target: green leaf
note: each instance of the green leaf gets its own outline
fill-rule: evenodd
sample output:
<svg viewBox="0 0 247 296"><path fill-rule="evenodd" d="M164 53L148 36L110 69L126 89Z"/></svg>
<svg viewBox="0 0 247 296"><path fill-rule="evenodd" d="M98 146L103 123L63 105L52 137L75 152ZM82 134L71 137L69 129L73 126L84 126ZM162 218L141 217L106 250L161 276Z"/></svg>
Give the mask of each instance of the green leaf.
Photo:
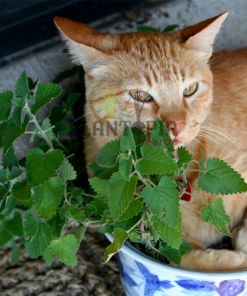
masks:
<svg viewBox="0 0 247 296"><path fill-rule="evenodd" d="M165 28L163 31L164 32L169 32L173 31L180 26L178 25L174 24L176 25L170 25L166 27Z"/></svg>
<svg viewBox="0 0 247 296"><path fill-rule="evenodd" d="M18 166L18 160L14 150L14 148L12 145L11 148L10 147L8 151L4 156L3 154L2 161L2 165L6 168L8 167L10 170L12 166Z"/></svg>
<svg viewBox="0 0 247 296"><path fill-rule="evenodd" d="M19 167L15 166L14 165L11 169L11 179L14 179L20 176L23 172Z"/></svg>
<svg viewBox="0 0 247 296"><path fill-rule="evenodd" d="M73 67L72 69L63 71L64 72L61 72L53 79L53 83L56 83L57 84L64 80L73 76L77 73L77 66Z"/></svg>
<svg viewBox="0 0 247 296"><path fill-rule="evenodd" d="M229 194L247 192L247 185L241 175L228 165L224 161L214 157L207 160L206 166L207 170L206 173L200 176L198 181L198 185L202 190L206 190L207 193L216 194L220 194L225 195Z"/></svg>
<svg viewBox="0 0 247 296"><path fill-rule="evenodd" d="M97 175L98 178L105 180L109 180L110 178L114 173L119 171L119 165L117 162L116 165L113 167L109 168L105 168L102 172Z"/></svg>
<svg viewBox="0 0 247 296"><path fill-rule="evenodd" d="M216 228L219 231L230 237L232 236L227 225L229 225L231 221L228 215L226 214L225 209L222 198L218 197L214 202L214 203L209 205L205 207L201 210L201 216L203 221L205 222L212 223Z"/></svg>
<svg viewBox="0 0 247 296"><path fill-rule="evenodd" d="M192 250L193 249L190 243L189 243L184 239L182 237L182 243L180 246L179 250L175 249L170 246L166 244L165 247L163 246L160 247L159 250L169 261L174 263L178 265L180 264L182 257L185 253Z"/></svg>
<svg viewBox="0 0 247 296"><path fill-rule="evenodd" d="M129 231L131 229L136 225L137 228L139 226L137 226L140 222L142 221L140 221L142 217L142 213L140 213L136 216L133 216L133 217L127 220L122 220L124 221L118 222L118 221L113 224L114 228L120 228L126 230L124 231Z"/></svg>
<svg viewBox="0 0 247 296"><path fill-rule="evenodd" d="M35 102L31 107L31 113L35 115L41 107L42 107L51 101L52 98L57 98L55 97L59 96L63 89L55 84L49 83L39 83L36 94L35 98Z"/></svg>
<svg viewBox="0 0 247 296"><path fill-rule="evenodd" d="M101 223L101 225L108 224L110 225L114 223L115 222L111 216L110 213L110 211L106 211L102 218Z"/></svg>
<svg viewBox="0 0 247 296"><path fill-rule="evenodd" d="M25 97L29 92L28 80L27 78L26 71L24 70L18 80L15 87L15 95L18 97Z"/></svg>
<svg viewBox="0 0 247 296"><path fill-rule="evenodd" d="M95 199L89 203L92 205L93 205L97 208L97 212L96 210L95 215L99 215L102 216L104 212L108 207L107 203L104 202L104 201L97 199Z"/></svg>
<svg viewBox="0 0 247 296"><path fill-rule="evenodd" d="M5 245L12 237L12 234L7 231L3 228L1 224L0 225L0 247Z"/></svg>
<svg viewBox="0 0 247 296"><path fill-rule="evenodd" d="M13 185L12 190L12 192L11 193L14 198L21 201L25 201L30 199L31 197L31 186L27 183L17 182Z"/></svg>
<svg viewBox="0 0 247 296"><path fill-rule="evenodd" d="M10 233L15 236L23 237L23 227L21 214L19 212L15 212L12 219L4 219L3 224L4 229Z"/></svg>
<svg viewBox="0 0 247 296"><path fill-rule="evenodd" d="M37 186L44 183L45 182L51 177L52 177L61 164L64 159L64 155L62 151L60 150L52 150L49 154L45 154L42 150L38 148L34 148L28 152L28 155L26 167L27 180L29 184L33 187Z"/></svg>
<svg viewBox="0 0 247 296"><path fill-rule="evenodd" d="M131 231L129 234L129 238L132 242L136 242L141 239L140 235L134 231Z"/></svg>
<svg viewBox="0 0 247 296"><path fill-rule="evenodd" d="M61 133L68 132L72 129L70 127L65 121L61 120L62 121L58 121L55 125L55 130L57 133Z"/></svg>
<svg viewBox="0 0 247 296"><path fill-rule="evenodd" d="M166 149L170 152L174 154L175 150L173 146L172 141L163 122L158 118L157 119L154 124L151 134L151 141L152 145L159 147L162 150Z"/></svg>
<svg viewBox="0 0 247 296"><path fill-rule="evenodd" d="M132 162L133 158L131 154L127 157L129 158L121 157L119 160L119 168L120 172L124 178L128 181L129 181L131 172L132 170Z"/></svg>
<svg viewBox="0 0 247 296"><path fill-rule="evenodd" d="M85 212L91 214L92 215L96 213L97 211L97 207L95 205L88 203L84 209Z"/></svg>
<svg viewBox="0 0 247 296"><path fill-rule="evenodd" d="M124 220L127 220L133 217L134 216L138 215L140 211L141 211L143 207L143 203L142 202L138 200L135 200L131 202L125 212L119 217L118 221L120 222Z"/></svg>
<svg viewBox="0 0 247 296"><path fill-rule="evenodd" d="M9 117L12 106L11 100L13 97L13 92L9 90L6 91L0 94L0 121L4 121L8 119Z"/></svg>
<svg viewBox="0 0 247 296"><path fill-rule="evenodd" d="M12 246L11 259L11 264L12 266L16 264L18 262L19 258L20 257L22 253L20 249L19 249L14 241L13 242Z"/></svg>
<svg viewBox="0 0 247 296"><path fill-rule="evenodd" d="M49 128L53 127L52 126L49 118L47 118L42 122L41 127L43 131L46 131L47 129L48 131L44 133L46 134L48 138L52 141L55 137L55 133L54 135L53 129L51 129ZM51 130L49 130L48 129L50 129Z"/></svg>
<svg viewBox="0 0 247 296"><path fill-rule="evenodd" d="M16 97L12 99L11 98L11 102L20 107L23 107L25 105L25 101L22 99L24 98Z"/></svg>
<svg viewBox="0 0 247 296"><path fill-rule="evenodd" d="M24 121L21 128L16 125L11 119L6 122L2 123L0 126L0 148L2 147L5 155L8 150L13 144L16 139L24 133L25 133L27 125L28 125L30 119L28 115L26 115Z"/></svg>
<svg viewBox="0 0 247 296"><path fill-rule="evenodd" d="M191 162L194 159L192 155L190 155L188 151L187 151L185 147L179 147L177 150L177 156L179 160L178 159L177 165L179 168L182 167L183 164L187 164Z"/></svg>
<svg viewBox="0 0 247 296"><path fill-rule="evenodd" d="M124 229L119 228L115 228L113 233L115 237L113 243L111 244L107 247L104 256L105 254L104 261L105 263L108 262L113 255L121 250L125 241L128 237L128 233L123 230Z"/></svg>
<svg viewBox="0 0 247 296"><path fill-rule="evenodd" d="M16 124L14 125L18 126L20 129L22 125L21 121L22 117L22 113L23 107L16 106L12 115L12 121Z"/></svg>
<svg viewBox="0 0 247 296"><path fill-rule="evenodd" d="M47 220L51 218L55 214L60 202L63 192L63 185L61 179L58 177L52 177L46 182L33 189L34 191L34 196L33 196L35 207L37 211L41 217Z"/></svg>
<svg viewBox="0 0 247 296"><path fill-rule="evenodd" d="M138 32L147 31L161 32L159 31L161 30L152 27L150 26L138 26L137 29Z"/></svg>
<svg viewBox="0 0 247 296"><path fill-rule="evenodd" d="M180 214L179 207L179 196L175 181L171 177L163 176L160 181L158 186L154 188L150 187L145 187L141 192L141 196L143 197L143 201L160 220L165 222L169 226L176 228L177 226ZM163 221L163 211L162 206L166 211L166 215Z"/></svg>
<svg viewBox="0 0 247 296"><path fill-rule="evenodd" d="M43 254L43 258L48 265L51 266L53 261L53 256L49 249L47 248L45 252Z"/></svg>
<svg viewBox="0 0 247 296"><path fill-rule="evenodd" d="M78 241L79 245L80 244L85 234L87 227L85 226L81 226L77 228L76 231L75 236Z"/></svg>
<svg viewBox="0 0 247 296"><path fill-rule="evenodd" d="M177 168L176 164L174 163L172 159L159 148L154 146L144 144L141 148L141 153L143 157L143 159L139 160L136 165L136 169L143 175L154 174L163 174L170 173L174 172Z"/></svg>
<svg viewBox="0 0 247 296"><path fill-rule="evenodd" d="M8 192L8 188L7 190L4 186L0 185L0 201L2 201Z"/></svg>
<svg viewBox="0 0 247 296"><path fill-rule="evenodd" d="M69 208L69 212L72 217L76 220L80 220L78 221L84 220L86 219L86 215L83 210L82 210L75 205L71 205Z"/></svg>
<svg viewBox="0 0 247 296"><path fill-rule="evenodd" d="M132 127L134 128L131 128L133 136L136 146L136 151L137 157L138 159L142 157L140 151L141 146L144 144L147 139L146 134L140 129L136 127Z"/></svg>
<svg viewBox="0 0 247 296"><path fill-rule="evenodd" d="M125 211L128 207L134 195L135 190L137 181L137 177L133 176L131 177L129 182L119 173L114 173L109 181L108 194L108 198L109 202L110 212L112 216L115 220L119 218Z"/></svg>
<svg viewBox="0 0 247 296"><path fill-rule="evenodd" d="M73 93L69 95L66 100L66 103L69 109L73 107L74 105L82 95L81 93Z"/></svg>
<svg viewBox="0 0 247 296"><path fill-rule="evenodd" d="M78 251L79 245L78 241L76 237L70 234L67 235L67 236L59 238L55 240L51 241L50 246L49 244L49 249L52 253L52 254L56 256L60 261L69 266L76 266L77 264L77 259L75 255L74 254Z"/></svg>
<svg viewBox="0 0 247 296"><path fill-rule="evenodd" d="M116 164L118 157L120 153L120 142L119 140L115 140L107 143L102 147L97 155L96 160L97 163L102 167L112 167Z"/></svg>
<svg viewBox="0 0 247 296"><path fill-rule="evenodd" d="M40 220L39 221L34 218L31 214L27 214L25 217L24 227L23 230L24 230L26 234L26 238L25 245L29 255L32 258L36 258L41 255L43 254L43 253L47 248L51 240L51 230L47 223Z"/></svg>
<svg viewBox="0 0 247 296"><path fill-rule="evenodd" d="M127 125L121 137L120 142L120 146L121 152L125 152L129 150L135 151L135 143L131 130L132 129L128 126Z"/></svg>
<svg viewBox="0 0 247 296"><path fill-rule="evenodd" d="M93 178L88 180L93 189L100 195L105 196L107 196L108 190L108 188L109 182L105 180L100 179L100 178L95 177Z"/></svg>
<svg viewBox="0 0 247 296"><path fill-rule="evenodd" d="M47 221L47 223L51 229L52 231L52 237L60 237L65 223L67 223L64 220L64 216L62 219L60 216L61 213L64 208L59 208L58 212L60 213L55 215L52 218Z"/></svg>
<svg viewBox="0 0 247 296"><path fill-rule="evenodd" d="M179 224L177 228L174 228L169 226L165 223L160 221L157 216L153 215L151 219L153 226L159 235L161 239L173 248L178 250L181 244L182 234L182 220L180 217L179 222Z"/></svg>
<svg viewBox="0 0 247 296"><path fill-rule="evenodd" d="M6 171L7 170L4 169L0 170L0 183L4 184L7 180L7 176Z"/></svg>
<svg viewBox="0 0 247 296"><path fill-rule="evenodd" d="M71 180L75 180L77 176L77 174L73 167L69 162L68 159L64 159L61 166L59 170L59 175L62 180L64 184L68 181Z"/></svg>

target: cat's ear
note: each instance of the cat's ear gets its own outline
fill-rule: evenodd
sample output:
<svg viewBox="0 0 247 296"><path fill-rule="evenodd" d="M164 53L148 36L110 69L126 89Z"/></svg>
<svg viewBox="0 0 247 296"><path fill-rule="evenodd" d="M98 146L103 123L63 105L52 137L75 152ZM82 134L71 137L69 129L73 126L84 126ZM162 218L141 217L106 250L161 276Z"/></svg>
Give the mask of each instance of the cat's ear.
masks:
<svg viewBox="0 0 247 296"><path fill-rule="evenodd" d="M57 27L62 34L62 38L65 40L74 63L78 64L82 64L85 70L94 68L101 65L107 64L109 61L109 54L107 54L107 44L110 42L105 42L105 39L109 39L109 35L101 33L95 30L84 24L61 17L55 17L54 21Z"/></svg>
<svg viewBox="0 0 247 296"><path fill-rule="evenodd" d="M212 55L213 49L213 44L215 37L219 30L223 22L226 18L228 14L228 12L226 12L222 14L213 18L206 20L197 24L193 26L188 27L180 31L183 39L186 45L189 49L193 49L197 50L202 53L202 57L207 61L210 57Z"/></svg>

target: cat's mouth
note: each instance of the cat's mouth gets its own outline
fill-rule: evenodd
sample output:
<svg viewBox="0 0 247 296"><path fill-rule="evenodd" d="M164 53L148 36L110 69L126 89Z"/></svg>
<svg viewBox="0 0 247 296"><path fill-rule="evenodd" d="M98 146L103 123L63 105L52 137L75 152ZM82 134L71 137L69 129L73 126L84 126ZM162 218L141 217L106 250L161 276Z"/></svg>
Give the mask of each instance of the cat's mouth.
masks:
<svg viewBox="0 0 247 296"><path fill-rule="evenodd" d="M176 149L181 146L184 146L184 143L180 142L176 139L175 138L172 142L175 149Z"/></svg>

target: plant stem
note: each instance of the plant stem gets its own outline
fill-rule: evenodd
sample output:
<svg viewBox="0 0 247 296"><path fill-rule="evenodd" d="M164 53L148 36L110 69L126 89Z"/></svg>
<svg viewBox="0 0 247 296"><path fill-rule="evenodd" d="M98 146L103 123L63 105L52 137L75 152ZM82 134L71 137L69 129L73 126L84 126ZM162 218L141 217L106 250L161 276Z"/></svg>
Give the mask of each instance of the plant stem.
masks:
<svg viewBox="0 0 247 296"><path fill-rule="evenodd" d="M185 172L198 172L205 173L205 171L201 170L193 169L189 169L187 170L187 169L183 171Z"/></svg>
<svg viewBox="0 0 247 296"><path fill-rule="evenodd" d="M144 178L143 179L145 180L155 187L157 186L149 179L145 178Z"/></svg>
<svg viewBox="0 0 247 296"><path fill-rule="evenodd" d="M189 195L190 195L195 198L199 200L204 203L204 204L209 205L209 204L200 198L188 192L185 193Z"/></svg>
<svg viewBox="0 0 247 296"><path fill-rule="evenodd" d="M140 217L140 221L139 219L138 222L128 230L126 232L128 233L132 231L130 230L133 230L142 220L143 218L144 220L145 214L143 214L141 218Z"/></svg>
<svg viewBox="0 0 247 296"><path fill-rule="evenodd" d="M136 172L139 178L147 187L151 187L151 186L143 177L137 170ZM134 165L136 171L136 169L135 164L137 163L133 160L132 159L133 166Z"/></svg>

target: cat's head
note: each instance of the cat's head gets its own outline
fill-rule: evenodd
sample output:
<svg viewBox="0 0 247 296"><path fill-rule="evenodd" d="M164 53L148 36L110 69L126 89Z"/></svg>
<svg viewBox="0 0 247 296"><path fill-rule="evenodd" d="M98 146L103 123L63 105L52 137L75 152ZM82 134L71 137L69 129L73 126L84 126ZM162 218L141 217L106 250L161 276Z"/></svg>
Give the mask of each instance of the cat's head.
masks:
<svg viewBox="0 0 247 296"><path fill-rule="evenodd" d="M88 101L86 112L88 113L89 129L94 121L101 122L105 128L115 121L117 129L115 136L117 137L121 134L125 124L140 122L149 129L158 117L166 124L174 141L175 147L183 143L189 143L195 138L199 130L199 123L205 119L212 103L212 74L209 67L208 62L213 50L213 41L222 23L227 16L227 12L221 15L176 32L169 33L149 32L127 33L113 35L100 33L85 25L60 17L55 17L55 22L68 46L74 62L83 65L86 75L86 93Z"/></svg>

